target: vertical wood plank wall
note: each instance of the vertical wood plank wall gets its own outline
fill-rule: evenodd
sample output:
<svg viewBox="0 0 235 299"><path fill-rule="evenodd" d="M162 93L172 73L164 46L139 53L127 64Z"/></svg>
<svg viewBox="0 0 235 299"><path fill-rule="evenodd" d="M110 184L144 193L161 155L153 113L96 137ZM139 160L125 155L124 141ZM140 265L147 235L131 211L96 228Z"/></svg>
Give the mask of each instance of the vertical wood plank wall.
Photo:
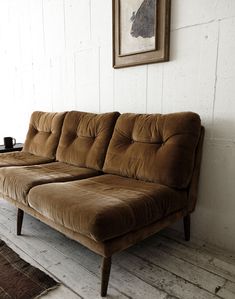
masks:
<svg viewBox="0 0 235 299"><path fill-rule="evenodd" d="M206 134L200 190L199 204L192 220L192 233L208 241L232 250L235 248L235 202L234 198L235 190L235 59L235 0L172 0L171 51L171 61L166 63L147 65L117 70L112 70L112 0L0 0L0 144L3 136L14 136L19 142L24 140L30 114L34 110L56 111L77 109L98 112L117 110L121 112L162 113L191 110L199 113L206 128Z"/></svg>

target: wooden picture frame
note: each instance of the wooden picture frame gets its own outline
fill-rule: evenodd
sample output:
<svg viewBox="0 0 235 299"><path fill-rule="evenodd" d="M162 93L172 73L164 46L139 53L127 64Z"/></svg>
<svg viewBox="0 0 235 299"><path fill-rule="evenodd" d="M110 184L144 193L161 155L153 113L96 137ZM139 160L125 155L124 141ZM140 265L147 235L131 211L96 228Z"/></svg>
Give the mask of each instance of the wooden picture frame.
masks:
<svg viewBox="0 0 235 299"><path fill-rule="evenodd" d="M170 16L171 0L113 0L113 67L118 68L168 61L169 59L170 24ZM148 21L145 25L146 19Z"/></svg>

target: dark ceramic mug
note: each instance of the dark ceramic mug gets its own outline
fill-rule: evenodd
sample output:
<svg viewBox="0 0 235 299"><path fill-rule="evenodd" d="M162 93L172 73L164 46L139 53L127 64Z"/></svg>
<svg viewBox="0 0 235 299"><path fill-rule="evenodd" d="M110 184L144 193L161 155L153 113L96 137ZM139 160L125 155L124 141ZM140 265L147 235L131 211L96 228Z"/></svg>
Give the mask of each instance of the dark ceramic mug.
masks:
<svg viewBox="0 0 235 299"><path fill-rule="evenodd" d="M13 148L13 147L16 143L16 139L11 137L4 137L4 144L5 148Z"/></svg>

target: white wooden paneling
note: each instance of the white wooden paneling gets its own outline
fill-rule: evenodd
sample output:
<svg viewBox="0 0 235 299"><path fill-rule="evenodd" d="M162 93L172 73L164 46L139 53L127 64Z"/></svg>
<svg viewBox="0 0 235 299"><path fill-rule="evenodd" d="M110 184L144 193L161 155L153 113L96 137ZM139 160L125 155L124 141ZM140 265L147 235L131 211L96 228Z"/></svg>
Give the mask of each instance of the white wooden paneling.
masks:
<svg viewBox="0 0 235 299"><path fill-rule="evenodd" d="M112 52L109 45L105 43L105 45L100 47L100 62L99 67L100 71L100 112L106 112L115 110L114 105L113 97L114 95L114 71L112 67L111 68L112 62Z"/></svg>
<svg viewBox="0 0 235 299"><path fill-rule="evenodd" d="M235 220L234 216L235 204L234 200L235 188L234 182L235 172L234 164L235 154L235 146L233 142L226 142L217 140L206 140L204 144L204 151L200 183L199 196L199 203L193 216L192 217L192 231L193 235L223 247L227 247L234 251L235 245L234 232L232 228L235 227Z"/></svg>
<svg viewBox="0 0 235 299"><path fill-rule="evenodd" d="M78 110L94 112L99 112L99 52L99 47L94 48L90 48L85 48L75 53L75 82L76 100L77 108Z"/></svg>
<svg viewBox="0 0 235 299"><path fill-rule="evenodd" d="M19 19L19 29L18 27L19 33L18 31L19 39L19 43L20 63L20 67L23 69L31 69L32 63L32 50L33 46L32 41L31 18L30 11L31 13L30 6L30 0L23 0L17 2L17 12Z"/></svg>
<svg viewBox="0 0 235 299"><path fill-rule="evenodd" d="M65 38L66 48L71 51L78 50L85 42L90 40L90 1L86 0L65 0L64 3L65 25Z"/></svg>
<svg viewBox="0 0 235 299"><path fill-rule="evenodd" d="M45 50L46 52L45 45L45 36L44 21L44 17L43 0L39 1L31 1L29 2L30 10L30 22L31 38L31 42L30 42L32 50L32 62L35 67L38 67L44 60Z"/></svg>
<svg viewBox="0 0 235 299"><path fill-rule="evenodd" d="M33 69L34 83L34 110L51 111L52 109L52 100L51 87L50 64L50 60L48 59L43 61L45 62L36 68L36 65Z"/></svg>
<svg viewBox="0 0 235 299"><path fill-rule="evenodd" d="M76 108L76 100L75 81L75 70L74 55L69 53L69 54L64 57L64 73L62 74L63 86L64 87L63 94L63 104L64 110L75 110Z"/></svg>
<svg viewBox="0 0 235 299"><path fill-rule="evenodd" d="M161 113L162 111L163 92L164 72L164 64L151 64L153 65L148 65L147 70L147 89L146 93L147 101L147 113Z"/></svg>
<svg viewBox="0 0 235 299"><path fill-rule="evenodd" d="M146 86L147 82L146 77L147 77L146 72L146 66L141 66L139 67L127 68L123 69L119 69L115 71L114 82L115 95L114 96L114 109L123 112L127 112L140 113L146 112Z"/></svg>
<svg viewBox="0 0 235 299"><path fill-rule="evenodd" d="M20 34L19 19L20 17L18 13L18 4L13 1L9 1L8 12L8 22L6 25L5 30L7 30L6 41L7 62L9 67L18 70L21 64L20 43Z"/></svg>
<svg viewBox="0 0 235 299"><path fill-rule="evenodd" d="M14 121L14 127L12 133L13 137L16 137L18 142L24 142L28 128L31 114L35 107L33 99L34 99L33 73L32 69L30 70L22 70L19 76L21 79L21 88L22 88L21 92L21 96L18 95L18 101L15 101L14 104L13 114L16 121L15 123Z"/></svg>
<svg viewBox="0 0 235 299"><path fill-rule="evenodd" d="M1 0L0 20L0 39L2 47L0 49L1 56L3 54L5 49L7 48L6 43L7 37L7 33L6 29L8 26L8 2L7 0L3 0L2 2Z"/></svg>
<svg viewBox="0 0 235 299"><path fill-rule="evenodd" d="M234 0L217 0L219 1L211 0L196 0L198 1L190 0L173 0L172 3L172 29L179 29L183 27L200 25L200 24L212 22L222 18L235 17L235 4Z"/></svg>
<svg viewBox="0 0 235 299"><path fill-rule="evenodd" d="M212 124L212 118L214 98L214 91L217 51L217 45L218 25L215 23L212 24L199 26L191 28L192 29L186 28L172 33L171 45L174 50L172 54L172 61L168 63L164 64L163 109L164 113L180 111L193 111L200 114L207 126L207 133Z"/></svg>
<svg viewBox="0 0 235 299"><path fill-rule="evenodd" d="M101 44L105 43L109 43L109 48L112 43L112 1L102 0L96 1L98 0L92 0L90 1L91 5L91 36L92 40L97 42Z"/></svg>
<svg viewBox="0 0 235 299"><path fill-rule="evenodd" d="M54 56L59 56L60 54L64 52L65 46L65 29L64 22L65 18L64 13L64 9L63 0L43 0L43 25L45 37L45 41L46 55L51 56L56 55Z"/></svg>
<svg viewBox="0 0 235 299"><path fill-rule="evenodd" d="M0 129L1 135L0 140L0 144L3 144L3 137L6 136L10 136L11 133L12 135L13 126L9 127L5 125L7 123L5 122L9 120L9 115L11 115L12 108L14 105L14 101L13 94L14 94L13 90L12 85L14 78L14 73L13 69L5 67L4 68L4 63L2 63L3 68L1 69L0 67L0 79L2 84L1 85L1 95L0 104L1 102L0 117L1 122ZM17 137L15 131L13 137Z"/></svg>
<svg viewBox="0 0 235 299"><path fill-rule="evenodd" d="M235 108L234 93L235 71L235 37L235 18L231 19L220 21L219 49L218 58L217 76L216 99L215 103L214 126L214 137L224 139L235 140Z"/></svg>
<svg viewBox="0 0 235 299"><path fill-rule="evenodd" d="M235 17L235 2L232 0L219 0L221 1L217 1L216 6L216 18L221 19Z"/></svg>
<svg viewBox="0 0 235 299"><path fill-rule="evenodd" d="M67 107L64 97L65 83L65 65L64 56L62 57L54 57L50 59L50 68L51 88L52 111L65 111Z"/></svg>

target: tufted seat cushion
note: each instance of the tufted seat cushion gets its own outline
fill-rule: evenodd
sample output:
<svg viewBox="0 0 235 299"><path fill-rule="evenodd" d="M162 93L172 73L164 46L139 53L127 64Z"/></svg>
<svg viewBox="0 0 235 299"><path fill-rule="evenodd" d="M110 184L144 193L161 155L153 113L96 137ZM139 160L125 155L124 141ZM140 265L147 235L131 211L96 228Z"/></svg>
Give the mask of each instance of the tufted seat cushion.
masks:
<svg viewBox="0 0 235 299"><path fill-rule="evenodd" d="M0 192L3 197L12 199L22 203L28 205L27 200L27 195L29 191L33 186L54 182L66 181L77 180L99 175L101 173L98 171L86 168L82 168L64 163L60 162L54 162L46 164L29 166L21 167L16 167L0 168Z"/></svg>
<svg viewBox="0 0 235 299"><path fill-rule="evenodd" d="M32 165L46 163L55 160L50 158L45 157L37 156L27 152L24 152L20 151L22 152L17 152L1 153L0 158L0 167L15 166L19 166Z"/></svg>
<svg viewBox="0 0 235 299"><path fill-rule="evenodd" d="M37 111L32 113L31 117L28 131L24 145L23 152L27 152L35 155L50 158L54 160L59 140L64 119L66 112L60 113L52 113Z"/></svg>
<svg viewBox="0 0 235 299"><path fill-rule="evenodd" d="M200 118L197 114L190 112L185 112L181 113L175 113L163 115L157 114L148 115L146 114L122 114L117 121L111 141L108 149L104 166L104 172L161 184L171 187L181 189L187 187L191 179L194 163L194 157L201 130L201 123Z"/></svg>
<svg viewBox="0 0 235 299"><path fill-rule="evenodd" d="M102 176L90 178L85 180L62 183L54 183L35 187L30 190L28 197L29 206L52 221L74 231L87 236L97 241L105 241L153 223L174 212L184 209L187 201L187 191L177 191L166 186L136 180L113 175L102 175Z"/></svg>
<svg viewBox="0 0 235 299"><path fill-rule="evenodd" d="M59 161L75 165L81 167L85 167L98 170L102 170L103 165L108 145L113 132L113 129L119 114L118 112L99 114L89 113L76 111L72 111L67 113L65 118L60 140L55 158Z"/></svg>

